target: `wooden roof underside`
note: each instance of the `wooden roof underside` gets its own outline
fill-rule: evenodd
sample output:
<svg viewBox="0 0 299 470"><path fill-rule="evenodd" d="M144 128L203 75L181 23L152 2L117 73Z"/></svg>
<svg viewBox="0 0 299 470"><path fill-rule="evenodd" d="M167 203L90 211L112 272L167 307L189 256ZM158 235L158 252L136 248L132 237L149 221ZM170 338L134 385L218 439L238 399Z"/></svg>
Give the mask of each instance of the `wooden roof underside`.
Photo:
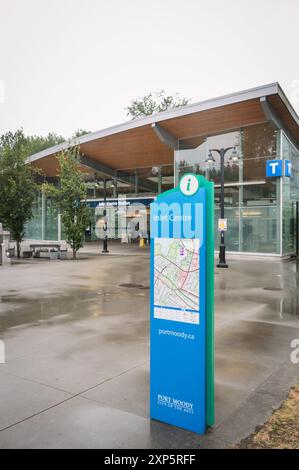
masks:
<svg viewBox="0 0 299 470"><path fill-rule="evenodd" d="M151 123L137 127L118 132L80 144L80 152L93 161L114 169L123 169L154 166L173 163L173 149L163 143L153 129ZM267 122L259 97L245 101L234 103L159 121L158 125L176 139L185 139L197 136L208 136L260 123ZM299 142L299 126L290 113L286 105L277 94L266 97L269 103L283 124L292 135L295 141ZM39 166L47 176L56 176L60 172L54 152L34 161L34 165ZM86 167L82 167L83 171L88 171Z"/></svg>

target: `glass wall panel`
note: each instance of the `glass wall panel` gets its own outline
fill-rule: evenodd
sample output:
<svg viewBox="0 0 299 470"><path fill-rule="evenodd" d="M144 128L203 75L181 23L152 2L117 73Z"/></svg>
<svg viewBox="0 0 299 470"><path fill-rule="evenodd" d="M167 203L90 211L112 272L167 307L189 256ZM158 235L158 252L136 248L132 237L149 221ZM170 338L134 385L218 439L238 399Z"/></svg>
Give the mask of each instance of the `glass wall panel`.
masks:
<svg viewBox="0 0 299 470"><path fill-rule="evenodd" d="M183 173L192 172L199 174L203 174L206 178L215 182L215 241L216 249L219 244L218 219L220 215L220 157L217 152L211 151L215 161L211 164L206 163L209 150L232 147L236 148L240 160L234 163L230 158L233 150L226 152L224 166L225 186L225 216L228 220L228 230L225 236L226 247L228 251L233 251L280 254L280 211L279 182L266 180L266 160L279 158L280 134L269 122L214 136L201 136L180 141L179 150L175 152L175 163L176 185Z"/></svg>
<svg viewBox="0 0 299 470"><path fill-rule="evenodd" d="M241 136L240 131L236 131L214 136L186 139L179 141L179 151L175 151L176 182L177 184L184 173L190 172L203 175L208 179L218 183L220 182L220 155L216 152L211 152L216 162L210 163L206 162L210 150L231 147L236 147L237 152L240 154L240 142ZM239 178L240 166L230 160L233 149L225 153L224 166L225 182L238 182Z"/></svg>
<svg viewBox="0 0 299 470"><path fill-rule="evenodd" d="M275 159L278 153L280 132L270 123L256 125L242 128L242 158L243 168L242 175L243 181L256 181L265 180L266 170L266 160Z"/></svg>
<svg viewBox="0 0 299 470"><path fill-rule="evenodd" d="M25 239L42 240L58 240L58 211L52 200L49 198L43 198L41 194L38 194L35 201L33 205L33 218L26 224L25 233Z"/></svg>
<svg viewBox="0 0 299 470"><path fill-rule="evenodd" d="M296 234L295 233L295 209L294 211L295 202L299 200L299 152L283 133L282 138L282 144L283 158L292 162L292 175L290 178L286 177L283 178L283 209L282 232L282 238L283 254L289 254L295 251Z"/></svg>
<svg viewBox="0 0 299 470"><path fill-rule="evenodd" d="M47 240L58 240L58 211L52 200L50 198L46 198L44 206L45 210L44 217L44 239Z"/></svg>
<svg viewBox="0 0 299 470"><path fill-rule="evenodd" d="M161 167L162 173L162 192L172 189L173 189L174 185L174 165L172 164L170 165L166 165Z"/></svg>
<svg viewBox="0 0 299 470"><path fill-rule="evenodd" d="M239 251L239 186L226 186L224 195L225 209L225 219L227 217L228 231L225 235L225 239L226 249L229 251ZM215 186L215 216L214 220L215 226L215 249L218 250L220 243L220 233L218 230L218 220L220 217L220 186Z"/></svg>
<svg viewBox="0 0 299 470"><path fill-rule="evenodd" d="M240 251L244 252L261 253L272 253L279 254L280 250L280 207L276 181L270 181L265 184L246 184L242 186L240 218Z"/></svg>
<svg viewBox="0 0 299 470"><path fill-rule="evenodd" d="M42 198L41 194L38 194L35 201L34 201L32 209L33 215L32 219L26 224L25 231L25 238L27 239L40 240L42 239L42 231L43 233L42 224Z"/></svg>
<svg viewBox="0 0 299 470"><path fill-rule="evenodd" d="M198 174L206 176L206 172L207 168L206 159L208 154L207 150L207 146L206 137L199 136L194 138L182 140L179 143L179 150L175 152L175 184L177 185L179 181L183 174L187 173L191 173Z"/></svg>
<svg viewBox="0 0 299 470"><path fill-rule="evenodd" d="M267 183L259 184L249 184L243 185L243 206L259 206L277 204L277 181L267 181Z"/></svg>
<svg viewBox="0 0 299 470"><path fill-rule="evenodd" d="M137 178L136 183L136 187L134 191L134 195L143 194L156 194L161 192L161 166L153 167L140 168L136 170L136 174Z"/></svg>
<svg viewBox="0 0 299 470"><path fill-rule="evenodd" d="M255 206L250 206L247 208L242 208L240 211L240 219L242 222L242 236L240 245L240 251L252 253L279 253L279 207L275 205L273 206L266 206L259 205Z"/></svg>
<svg viewBox="0 0 299 470"><path fill-rule="evenodd" d="M135 172L130 172L132 173L126 172L116 171L116 176L114 182L110 184L111 189L109 198L110 197L117 197L117 194L131 194L135 193L136 185L136 177ZM97 196L98 197L104 197L104 196L103 186L102 189L101 195Z"/></svg>
<svg viewBox="0 0 299 470"><path fill-rule="evenodd" d="M131 197L146 196L144 195L152 196L173 188L174 184L174 167L172 163L171 165L164 165L149 167L142 167L131 169L119 170L116 172L117 188L117 194L125 194ZM127 185L124 181L124 175L125 177L125 181L128 181Z"/></svg>
<svg viewBox="0 0 299 470"><path fill-rule="evenodd" d="M227 218L228 230L225 234L225 242L226 250L229 251L236 252L240 251L239 248L239 222L240 224L239 215L239 208L234 208L230 207L225 209L225 218ZM215 235L215 250L219 251L220 241L220 233L218 230L218 220L220 217L220 209L215 207L215 217L214 221Z"/></svg>
<svg viewBox="0 0 299 470"><path fill-rule="evenodd" d="M207 146L207 152L211 151L212 155L216 162L206 164L207 170L206 169L208 179L215 182L215 184L220 183L221 172L220 163L220 155L212 149L219 149L224 148L235 147L239 157L241 153L240 141L241 137L240 131L237 131L224 134L208 137L206 142ZM230 159L232 155L233 149L232 150L227 151L224 158L224 179L225 183L235 182L239 182L239 176L240 168L239 161L237 164Z"/></svg>

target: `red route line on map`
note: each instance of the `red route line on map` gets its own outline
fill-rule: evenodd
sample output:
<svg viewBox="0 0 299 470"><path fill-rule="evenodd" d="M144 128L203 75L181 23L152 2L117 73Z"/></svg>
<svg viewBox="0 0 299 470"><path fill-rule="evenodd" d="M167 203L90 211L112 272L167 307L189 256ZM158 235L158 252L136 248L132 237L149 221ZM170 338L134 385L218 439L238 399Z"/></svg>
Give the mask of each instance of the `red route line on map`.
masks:
<svg viewBox="0 0 299 470"><path fill-rule="evenodd" d="M194 272L198 271L200 269L198 268L194 270L190 271L183 270L180 266L179 266L175 263L167 258L161 254L157 254L159 255L154 255L158 257L159 256L164 259L168 261L175 266L181 271L185 273ZM189 249L188 251L191 253L192 253Z"/></svg>
<svg viewBox="0 0 299 470"><path fill-rule="evenodd" d="M191 293L188 291L184 289L180 289L174 288L176 289L171 288L160 276L159 279L164 285L165 285L173 292L178 292L181 290L188 293L190 295L191 295L197 299L199 299L199 296L194 295L196 294ZM177 296L181 299L179 300L183 300L187 306L193 309L194 307L187 303L185 299L183 299L179 296ZM155 269L160 275L160 272L155 268ZM156 279L155 285L156 283L158 279ZM166 279L169 281L169 280L167 277ZM194 303L196 302L194 301L193 301ZM190 300L192 300L191 298Z"/></svg>

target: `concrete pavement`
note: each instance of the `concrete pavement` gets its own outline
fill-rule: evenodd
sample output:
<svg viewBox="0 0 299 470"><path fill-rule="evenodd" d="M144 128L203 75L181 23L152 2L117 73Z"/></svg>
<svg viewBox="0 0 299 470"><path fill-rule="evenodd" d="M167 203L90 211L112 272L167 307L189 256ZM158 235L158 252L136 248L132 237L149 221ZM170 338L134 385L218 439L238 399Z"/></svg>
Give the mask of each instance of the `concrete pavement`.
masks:
<svg viewBox="0 0 299 470"><path fill-rule="evenodd" d="M290 363L290 342L299 337L298 264L274 259L240 259L236 256L229 260L230 268L226 270L216 269L216 426L202 437L156 422L150 422L148 416L149 338L149 258L147 250L143 251L134 246L115 245L111 245L111 256L96 255L94 247L85 248L77 262L67 261L29 260L13 266L0 267L0 339L5 341L6 363L0 365L0 448L209 448L227 447L251 433L257 425L265 421L273 408L279 406L291 385L299 381L299 366ZM137 284L144 287L128 287L127 284Z"/></svg>

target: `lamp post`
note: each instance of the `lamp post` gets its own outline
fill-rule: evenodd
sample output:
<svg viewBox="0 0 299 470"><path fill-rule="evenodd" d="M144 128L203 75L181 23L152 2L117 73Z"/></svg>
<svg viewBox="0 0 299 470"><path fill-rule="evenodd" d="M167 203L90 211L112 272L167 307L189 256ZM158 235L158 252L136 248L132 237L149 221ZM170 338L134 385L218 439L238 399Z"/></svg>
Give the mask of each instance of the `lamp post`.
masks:
<svg viewBox="0 0 299 470"><path fill-rule="evenodd" d="M158 194L161 194L162 190L162 170L161 166L154 166L152 169L152 174L155 176L157 176L158 182Z"/></svg>
<svg viewBox="0 0 299 470"><path fill-rule="evenodd" d="M104 209L103 213L104 217L103 231L104 231L103 247L102 254L109 253L108 248L108 237L107 232L108 228L107 219L107 187L106 178L104 178Z"/></svg>
<svg viewBox="0 0 299 470"><path fill-rule="evenodd" d="M117 190L118 192L117 181L116 177L114 177L111 182L111 188L113 188L113 197L116 198L118 197Z"/></svg>
<svg viewBox="0 0 299 470"><path fill-rule="evenodd" d="M226 147L228 148L212 149L209 150L208 158L206 160L207 163L214 163L215 161L212 152L215 152L219 154L220 158L221 179L220 181L221 185L220 200L220 218L224 220L224 157L228 151L233 150L230 160L234 162L239 161L239 157L236 150L236 147ZM216 267L223 268L229 268L226 262L225 251L225 243L224 230L221 230L221 236L219 252L219 262Z"/></svg>

